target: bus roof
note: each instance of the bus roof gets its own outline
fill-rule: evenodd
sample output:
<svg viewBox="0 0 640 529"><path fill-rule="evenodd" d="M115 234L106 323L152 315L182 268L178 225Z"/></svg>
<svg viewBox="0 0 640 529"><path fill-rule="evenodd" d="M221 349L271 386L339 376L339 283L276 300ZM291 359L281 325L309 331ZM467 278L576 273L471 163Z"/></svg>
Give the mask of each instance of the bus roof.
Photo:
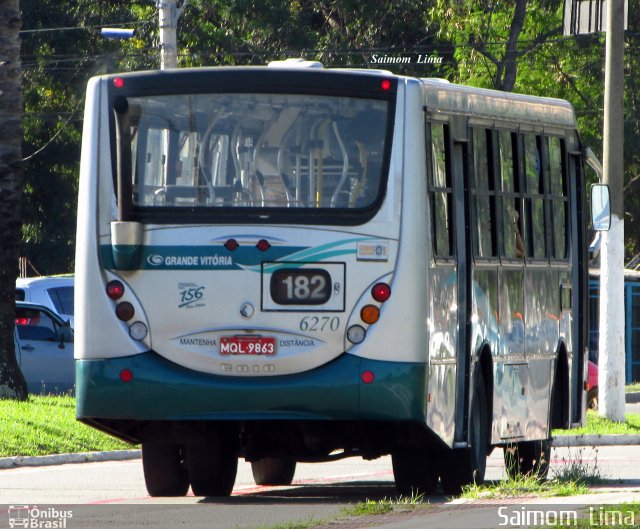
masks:
<svg viewBox="0 0 640 529"><path fill-rule="evenodd" d="M529 124L575 128L576 124L575 114L572 106L569 102L559 99L533 96L454 84L441 79L420 79L423 88L424 98L427 109L432 115L440 113L449 114L456 114L496 120L514 121Z"/></svg>
<svg viewBox="0 0 640 529"><path fill-rule="evenodd" d="M527 95L473 87L451 83L443 79L431 78L418 79L394 74L386 70L343 68L325 68L319 63L308 61L277 61L270 66L236 66L189 68L166 70L140 71L109 75L104 78L121 77L151 78L152 86L159 79L165 76L205 76L213 72L224 74L240 73L244 75L284 72L295 73L297 78L319 75L335 76L340 75L348 76L357 82L357 76L366 76L359 78L392 77L400 81L421 83L426 109L433 116L439 114L456 114L499 121L501 120L541 126L576 129L576 122L574 110L570 103L565 100Z"/></svg>

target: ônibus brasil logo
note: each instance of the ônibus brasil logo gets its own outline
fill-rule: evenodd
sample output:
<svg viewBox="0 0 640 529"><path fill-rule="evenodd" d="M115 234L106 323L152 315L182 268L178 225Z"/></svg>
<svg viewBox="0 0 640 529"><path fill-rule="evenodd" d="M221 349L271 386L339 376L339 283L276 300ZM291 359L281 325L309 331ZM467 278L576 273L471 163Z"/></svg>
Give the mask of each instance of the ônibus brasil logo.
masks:
<svg viewBox="0 0 640 529"><path fill-rule="evenodd" d="M8 507L9 524L10 528L51 529L64 529L68 527L68 520L72 518L73 514L71 510L63 510L52 507L40 508L36 506L19 505Z"/></svg>

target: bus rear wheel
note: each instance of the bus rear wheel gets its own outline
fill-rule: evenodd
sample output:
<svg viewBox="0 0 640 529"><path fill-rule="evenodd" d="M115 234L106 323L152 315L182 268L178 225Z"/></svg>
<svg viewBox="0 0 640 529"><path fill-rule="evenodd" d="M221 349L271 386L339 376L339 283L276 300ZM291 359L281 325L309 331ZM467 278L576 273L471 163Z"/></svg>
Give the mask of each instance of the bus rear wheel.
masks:
<svg viewBox="0 0 640 529"><path fill-rule="evenodd" d="M237 458L234 452L221 437L214 437L202 442L193 442L186 445L185 459L192 490L195 496L229 496L234 486L237 470Z"/></svg>
<svg viewBox="0 0 640 529"><path fill-rule="evenodd" d="M482 369L477 369L471 407L471 415L469 437L470 444L468 448L448 450L441 459L440 476L444 493L448 495L458 495L461 491L463 486L474 483L479 484L483 483L486 469L487 450L489 439L489 430L488 411L484 380Z"/></svg>
<svg viewBox="0 0 640 529"><path fill-rule="evenodd" d="M292 483L296 467L296 461L288 457L268 457L257 460L251 463L252 472L256 485L289 485Z"/></svg>
<svg viewBox="0 0 640 529"><path fill-rule="evenodd" d="M426 450L410 449L406 449L392 453L392 464L396 487L398 491L402 496L411 497L422 494L430 495L434 493L437 485L438 478L431 455Z"/></svg>
<svg viewBox="0 0 640 529"><path fill-rule="evenodd" d="M504 456L505 466L508 476L512 478L516 478L522 476L534 476L541 480L546 479L549 470L551 445L550 440L540 440L536 441L525 441L508 445L504 450Z"/></svg>
<svg viewBox="0 0 640 529"><path fill-rule="evenodd" d="M148 493L153 497L174 497L186 495L189 487L189 477L183 461L182 447L176 444L164 443L142 443L142 459L145 482Z"/></svg>

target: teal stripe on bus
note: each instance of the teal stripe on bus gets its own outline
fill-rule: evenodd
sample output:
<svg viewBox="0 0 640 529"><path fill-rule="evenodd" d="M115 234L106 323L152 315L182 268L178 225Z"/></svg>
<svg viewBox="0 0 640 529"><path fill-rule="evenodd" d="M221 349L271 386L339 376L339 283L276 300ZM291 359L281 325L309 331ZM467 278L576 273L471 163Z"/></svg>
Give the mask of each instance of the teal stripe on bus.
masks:
<svg viewBox="0 0 640 529"><path fill-rule="evenodd" d="M136 263L128 269L143 270L240 270L249 267L257 267L256 271L259 271L260 264L266 260L271 261L280 260L307 248L305 247L282 246L282 247L273 246L266 252L261 252L255 247L241 247L232 252L228 250L222 245L213 246L143 246L138 249L139 256ZM113 257L113 250L111 245L102 245L100 250L103 266L107 269L117 269ZM124 253L129 253L126 246L121 245L116 248Z"/></svg>
<svg viewBox="0 0 640 529"><path fill-rule="evenodd" d="M300 373L268 377L237 377L206 374L182 367L152 352L108 360L76 360L78 415L79 419L180 420L350 420L417 421L425 424L427 365L418 363L392 362L363 359L347 353L323 366ZM126 384L120 380L120 371L130 369L134 379ZM366 370L374 374L373 383L365 384L361 377Z"/></svg>

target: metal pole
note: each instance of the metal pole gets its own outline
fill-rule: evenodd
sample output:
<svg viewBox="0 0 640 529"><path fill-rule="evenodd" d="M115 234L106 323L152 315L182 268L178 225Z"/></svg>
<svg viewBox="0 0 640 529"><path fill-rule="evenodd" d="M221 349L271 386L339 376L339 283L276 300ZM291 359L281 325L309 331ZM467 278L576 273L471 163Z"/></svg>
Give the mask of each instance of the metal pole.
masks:
<svg viewBox="0 0 640 529"><path fill-rule="evenodd" d="M624 41L624 2L620 0L608 0L607 5L604 126L603 135L603 153L604 183L608 184L611 192L611 230L603 233L601 261L600 329L599 350L599 415L624 423L625 401L624 389L625 381L625 338L624 295L624 211L623 188L623 149Z"/></svg>

